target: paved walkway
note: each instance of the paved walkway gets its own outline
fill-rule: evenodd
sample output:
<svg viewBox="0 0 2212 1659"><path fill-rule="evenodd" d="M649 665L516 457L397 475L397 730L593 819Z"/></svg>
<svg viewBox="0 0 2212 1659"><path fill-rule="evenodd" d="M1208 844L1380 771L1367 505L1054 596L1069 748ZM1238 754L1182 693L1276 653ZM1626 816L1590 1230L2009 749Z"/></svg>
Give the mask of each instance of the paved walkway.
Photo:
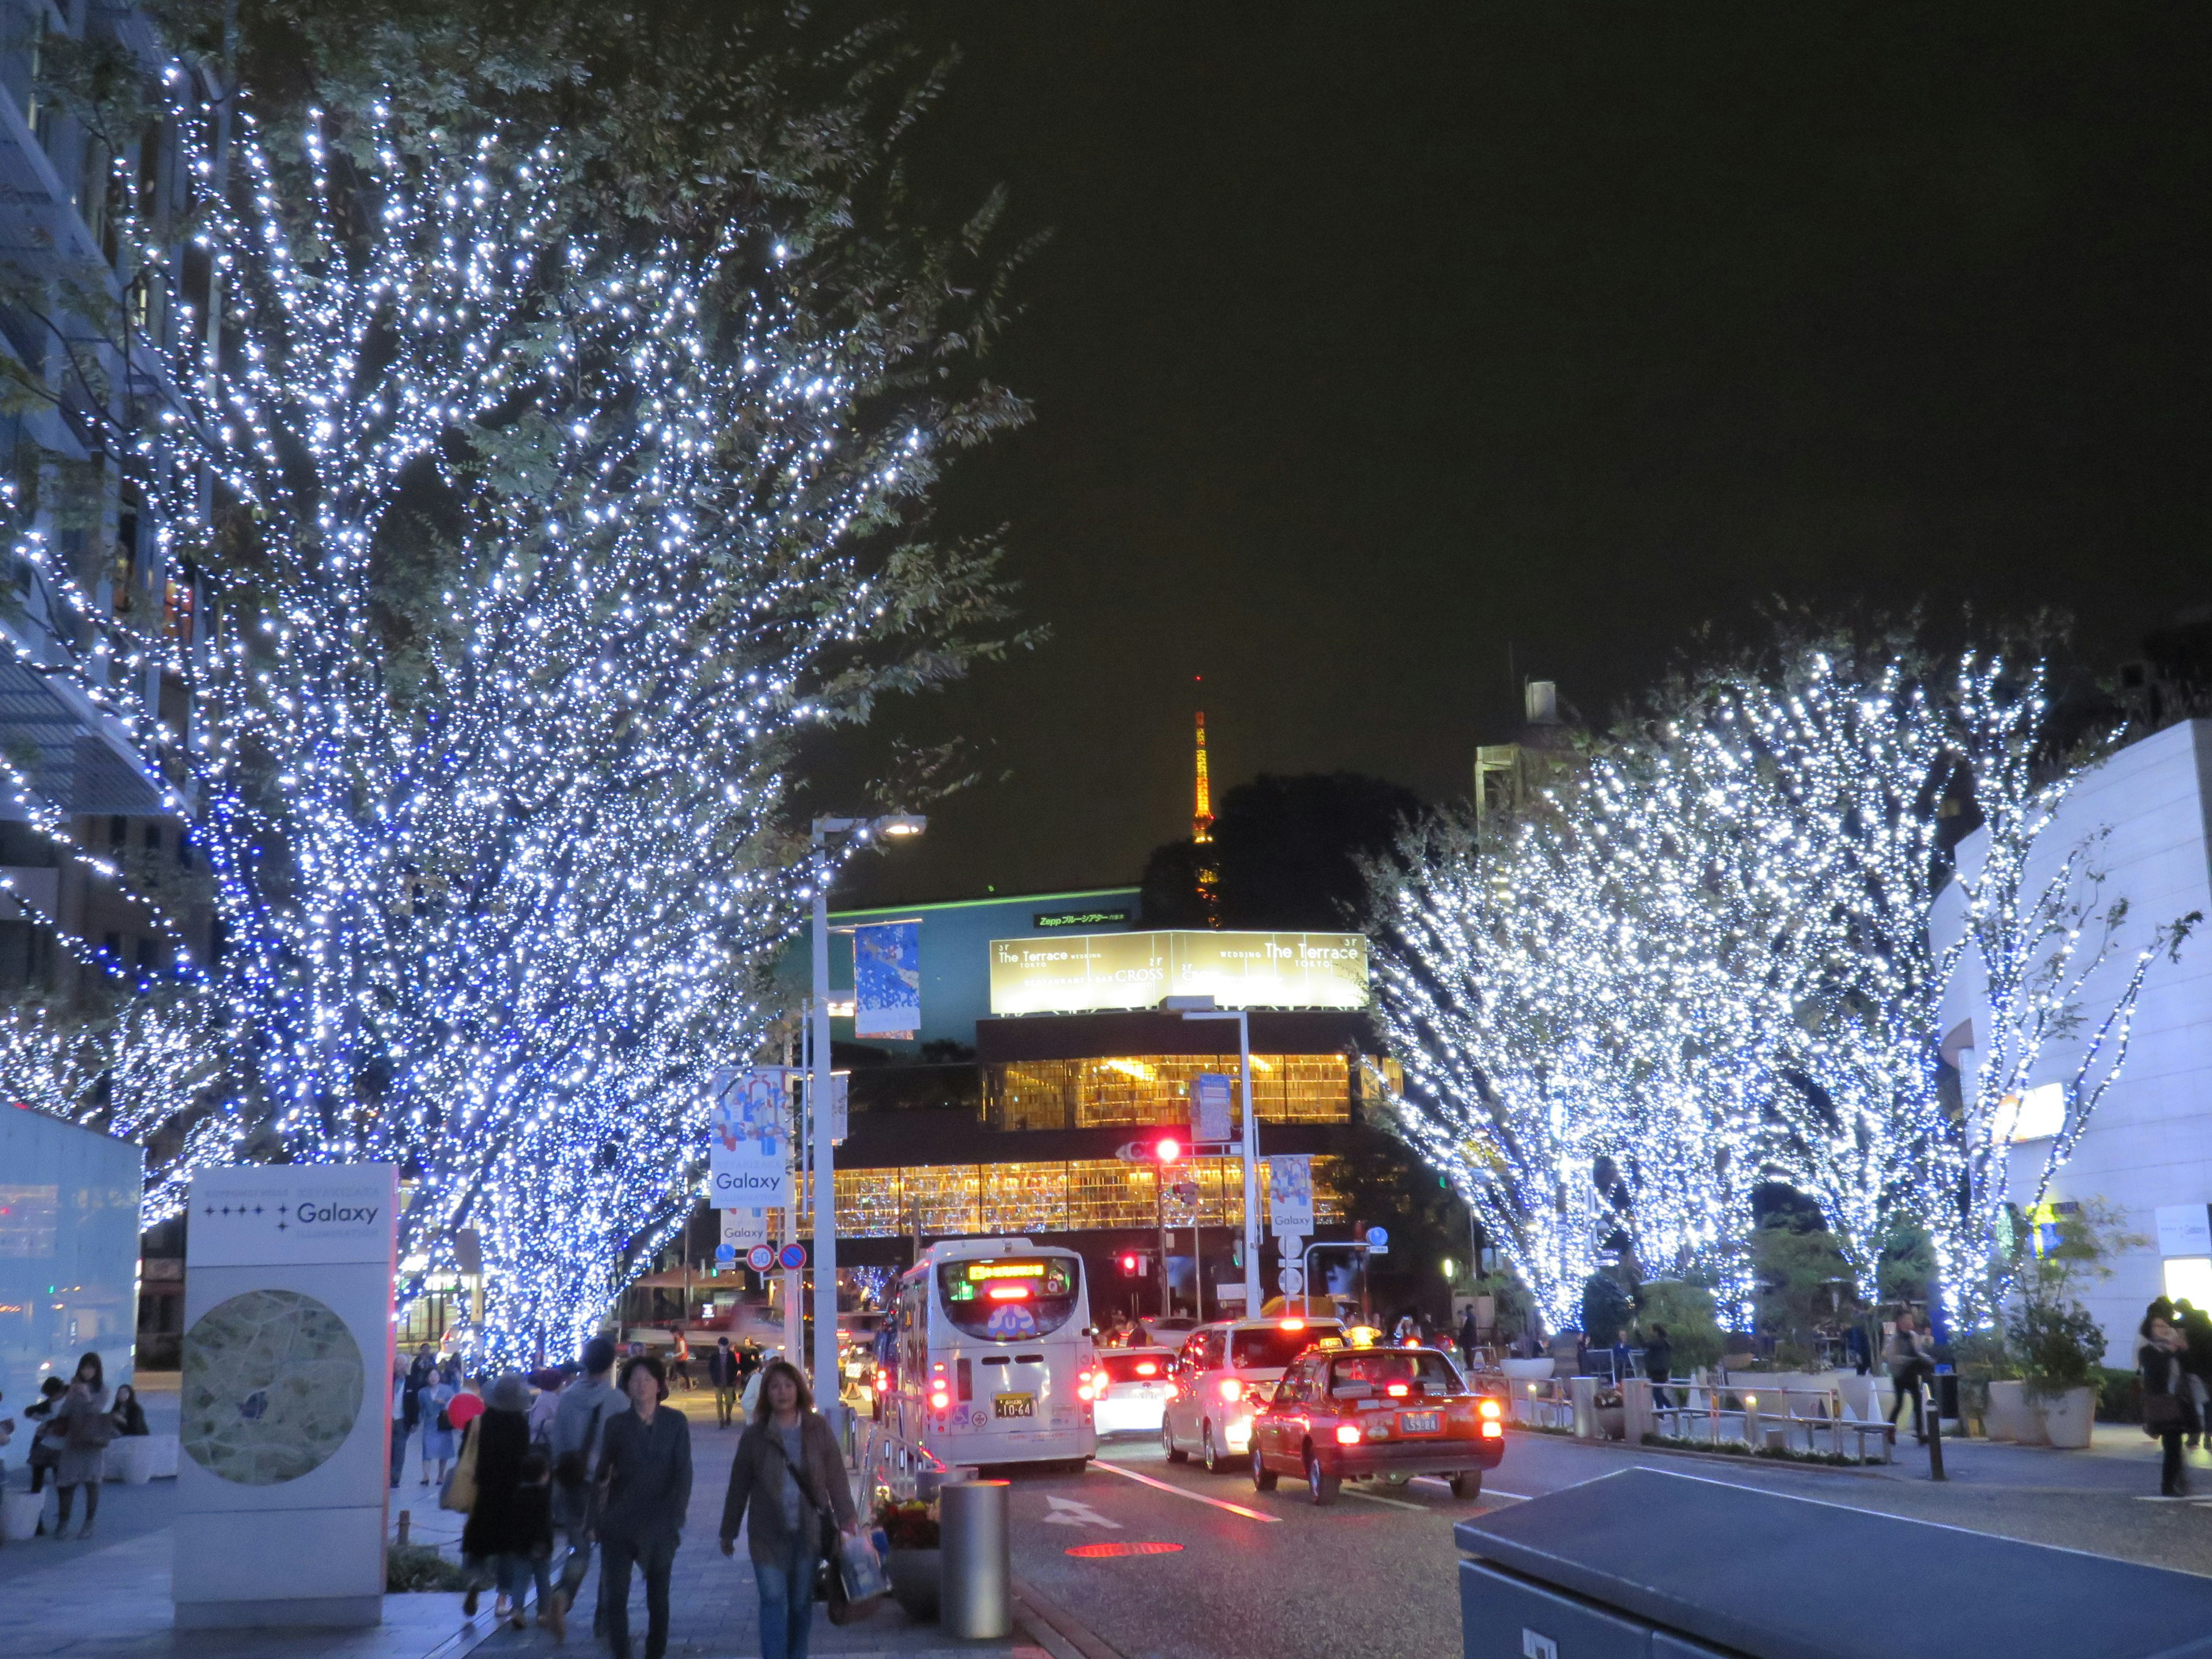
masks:
<svg viewBox="0 0 2212 1659"><path fill-rule="evenodd" d="M84 1542L39 1540L0 1546L0 1659L464 1659L468 1654L568 1653L587 1659L605 1650L590 1639L590 1611L596 1599L596 1577L586 1582L565 1649L534 1626L523 1632L493 1626L489 1593L475 1620L464 1620L458 1592L386 1595L382 1626L368 1631L178 1632L172 1624L170 1516L176 1483L164 1480L141 1486L105 1486L95 1538ZM678 1395L695 1433L696 1491L674 1576L671 1659L746 1659L759 1653L753 1583L742 1538L734 1561L721 1557L717 1544L720 1514L738 1432L714 1426L710 1395ZM817 1610L813 1651L838 1659L1069 1659L1075 1650L1054 1634L1005 1642L956 1642L934 1625L915 1625L887 1601L870 1620L839 1630ZM413 1449L391 1507L394 1531L404 1510L411 1539L456 1557L462 1517L437 1510L434 1488L422 1486ZM641 1585L633 1582L633 1643L641 1649L645 1623ZM143 1393L150 1418L174 1419L175 1399ZM28 1482L19 1458L9 1466L8 1486L21 1491Z"/></svg>

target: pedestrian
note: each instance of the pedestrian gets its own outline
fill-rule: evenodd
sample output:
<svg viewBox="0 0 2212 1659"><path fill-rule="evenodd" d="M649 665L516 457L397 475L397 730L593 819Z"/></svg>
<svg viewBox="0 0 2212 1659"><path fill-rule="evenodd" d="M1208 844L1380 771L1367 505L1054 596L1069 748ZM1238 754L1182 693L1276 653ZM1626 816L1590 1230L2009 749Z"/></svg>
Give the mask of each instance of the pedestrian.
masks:
<svg viewBox="0 0 2212 1659"><path fill-rule="evenodd" d="M682 1413L664 1404L668 1392L665 1369L658 1358L641 1355L622 1369L622 1389L631 1407L605 1423L597 1476L606 1634L614 1659L630 1659L628 1598L633 1566L644 1577L647 1620L644 1659L664 1659L668 1643L670 1577L691 1492L692 1465L689 1423Z"/></svg>
<svg viewBox="0 0 2212 1659"><path fill-rule="evenodd" d="M748 1342L738 1351L738 1378L741 1392L745 1384L760 1369L763 1362L761 1350L757 1344Z"/></svg>
<svg viewBox="0 0 2212 1659"><path fill-rule="evenodd" d="M708 1357L709 1376L714 1393L719 1427L730 1428L737 1405L739 1381L738 1360L727 1337L722 1337Z"/></svg>
<svg viewBox="0 0 2212 1659"><path fill-rule="evenodd" d="M409 1368L407 1385L407 1417L410 1432L420 1428L422 1420L422 1395L437 1369L435 1355L430 1345L425 1343L419 1346Z"/></svg>
<svg viewBox="0 0 2212 1659"><path fill-rule="evenodd" d="M1856 1375L1863 1376L1869 1373L1872 1364L1872 1350L1863 1318L1854 1318L1848 1326L1845 1334L1846 1355Z"/></svg>
<svg viewBox="0 0 2212 1659"><path fill-rule="evenodd" d="M672 1325L672 1380L688 1391L693 1387L690 1371L690 1351L687 1335L681 1325Z"/></svg>
<svg viewBox="0 0 2212 1659"><path fill-rule="evenodd" d="M2208 1386L2212 1384L2212 1318L2185 1299L2176 1304L2176 1316L2172 1322L2183 1339L2182 1366L2186 1376L2186 1388L2200 1425L2203 1423L2208 1400ZM2199 1444L2199 1431L2193 1431L2185 1437L2185 1444L2193 1450Z"/></svg>
<svg viewBox="0 0 2212 1659"><path fill-rule="evenodd" d="M616 1346L605 1336L595 1336L583 1346L581 1380L562 1391L549 1440L551 1467L551 1499L554 1525L565 1539L556 1589L565 1612L571 1608L589 1565L593 1538L594 1493L591 1473L600 1448L605 1424L627 1409L627 1401L611 1382ZM592 1634L604 1635L604 1583Z"/></svg>
<svg viewBox="0 0 2212 1659"><path fill-rule="evenodd" d="M1917 1331L1915 1319L1909 1309L1899 1311L1885 1346L1885 1361L1893 1382L1893 1398L1887 1421L1894 1426L1909 1396L1912 1409L1916 1440L1923 1444L1927 1437L1920 1386L1924 1379L1934 1375L1931 1351L1925 1339Z"/></svg>
<svg viewBox="0 0 2212 1659"><path fill-rule="evenodd" d="M532 1445L545 1446L550 1444L551 1427L556 1415L560 1395L568 1380L567 1374L556 1368L544 1368L529 1375L528 1382L536 1391L528 1415Z"/></svg>
<svg viewBox="0 0 2212 1659"><path fill-rule="evenodd" d="M67 1391L67 1385L60 1377L50 1376L40 1382L40 1399L24 1411L31 1438L27 1459L31 1478L30 1491L33 1495L40 1493L60 1462L59 1443L47 1437L43 1431ZM46 1531L42 1517L36 1530L40 1535Z"/></svg>
<svg viewBox="0 0 2212 1659"><path fill-rule="evenodd" d="M2188 1377L2183 1361L2186 1339L2166 1319L2154 1315L2146 1317L2139 1329L2144 1340L2138 1352L2138 1369L2143 1389L2143 1419L2145 1431L2159 1440L2162 1449L2160 1497L2185 1498L2189 1492L2182 1443L2185 1435L2201 1431L2201 1423L2187 1387Z"/></svg>
<svg viewBox="0 0 2212 1659"><path fill-rule="evenodd" d="M456 1383L441 1370L434 1371L418 1396L421 1419L419 1452L422 1485L435 1484L442 1490L458 1451L456 1430L450 1413L450 1407L459 1392Z"/></svg>
<svg viewBox="0 0 2212 1659"><path fill-rule="evenodd" d="M1480 1333L1474 1304L1469 1303L1457 1334L1457 1341L1466 1368L1471 1370L1474 1368Z"/></svg>
<svg viewBox="0 0 2212 1659"><path fill-rule="evenodd" d="M805 1379L794 1366L779 1358L763 1369L762 1407L748 1424L735 1454L720 1527L721 1552L731 1556L740 1528L746 1530L758 1597L762 1659L806 1659L812 1629L815 1572L820 1559L825 1514L848 1536L857 1530L859 1518L836 1437L816 1410Z"/></svg>
<svg viewBox="0 0 2212 1659"><path fill-rule="evenodd" d="M393 1362L390 1416L390 1486L398 1489L401 1480L411 1426L408 1413L409 1364L404 1356L395 1352Z"/></svg>
<svg viewBox="0 0 2212 1659"><path fill-rule="evenodd" d="M475 1614L483 1577L490 1577L497 1588L493 1619L524 1628L526 1603L533 1575L538 1588L540 1622L563 1634L562 1611L550 1594L549 1566L552 1547L552 1523L544 1458L534 1474L527 1467L531 1447L527 1418L532 1401L529 1384L520 1373L503 1374L491 1385L476 1424L475 1498L462 1535L462 1554L472 1580L464 1603L464 1615Z"/></svg>
<svg viewBox="0 0 2212 1659"><path fill-rule="evenodd" d="M768 1369L782 1358L781 1349L769 1349L764 1352L762 1362L754 1370L744 1384L740 1395L740 1413L746 1423L750 1424L757 1418L759 1409L759 1398Z"/></svg>
<svg viewBox="0 0 2212 1659"><path fill-rule="evenodd" d="M95 1352L82 1355L60 1404L54 1408L43 1432L59 1443L60 1457L54 1472L59 1507L54 1536L58 1541L67 1535L75 1492L82 1486L85 1494L84 1516L78 1539L92 1537L104 1472L105 1449L115 1434L100 1358Z"/></svg>
<svg viewBox="0 0 2212 1659"><path fill-rule="evenodd" d="M118 1437L147 1437L149 1431L143 1409L137 1399L132 1384L118 1385L109 1414L113 1420L115 1435Z"/></svg>
<svg viewBox="0 0 2212 1659"><path fill-rule="evenodd" d="M1645 1338L1643 1356L1645 1375L1651 1383L1651 1396L1654 1407L1671 1407L1671 1397L1665 1385L1672 1375L1672 1354L1671 1341L1663 1325L1654 1323Z"/></svg>

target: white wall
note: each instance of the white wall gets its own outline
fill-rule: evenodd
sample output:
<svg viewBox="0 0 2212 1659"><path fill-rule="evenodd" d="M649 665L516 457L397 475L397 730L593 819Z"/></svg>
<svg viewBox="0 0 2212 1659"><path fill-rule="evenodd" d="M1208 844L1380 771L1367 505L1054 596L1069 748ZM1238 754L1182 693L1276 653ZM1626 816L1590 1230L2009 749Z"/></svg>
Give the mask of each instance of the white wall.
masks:
<svg viewBox="0 0 2212 1659"><path fill-rule="evenodd" d="M2143 1309L2164 1285L2154 1216L2159 1206L2212 1203L2212 720L2169 727L2118 752L2081 780L2038 846L2034 864L2047 870L2085 837L2109 827L2099 861L2108 875L2104 897L2126 897L2130 909L2120 948L2085 990L2081 1005L2093 1020L2108 1006L2153 929L2192 910L2204 911L2208 923L2185 945L2179 963L2154 962L2142 989L2125 1069L2106 1095L2051 1190L2056 1200L2100 1198L2124 1213L2125 1230L2144 1241L2112 1262L2114 1272L2086 1298L2107 1333L2107 1365L2131 1367ZM2021 1145L2013 1156L2014 1198L2027 1200L2048 1143ZM2064 1080L2078 1060L2079 1043L2055 1043L2030 1084ZM1982 1024L1978 987L1965 982L1946 1005L1947 1028L1970 1018ZM1932 922L1939 944L1958 927L1957 893L1952 889L1937 901ZM1984 840L1978 833L1959 848L1962 872L1978 863Z"/></svg>

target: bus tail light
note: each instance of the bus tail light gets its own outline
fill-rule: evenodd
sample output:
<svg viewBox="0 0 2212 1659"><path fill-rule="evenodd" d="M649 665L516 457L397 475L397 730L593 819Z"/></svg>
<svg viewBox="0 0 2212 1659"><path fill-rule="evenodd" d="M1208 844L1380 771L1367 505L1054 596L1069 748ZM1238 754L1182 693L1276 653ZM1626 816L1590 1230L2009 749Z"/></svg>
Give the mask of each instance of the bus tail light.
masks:
<svg viewBox="0 0 2212 1659"><path fill-rule="evenodd" d="M1355 1445L1360 1443L1363 1437L1361 1429L1355 1424L1342 1424L1336 1428L1335 1436L1337 1442L1343 1445Z"/></svg>
<svg viewBox="0 0 2212 1659"><path fill-rule="evenodd" d="M933 1390L930 1398L931 1409L941 1411L948 1408L950 1402L949 1395L941 1387Z"/></svg>

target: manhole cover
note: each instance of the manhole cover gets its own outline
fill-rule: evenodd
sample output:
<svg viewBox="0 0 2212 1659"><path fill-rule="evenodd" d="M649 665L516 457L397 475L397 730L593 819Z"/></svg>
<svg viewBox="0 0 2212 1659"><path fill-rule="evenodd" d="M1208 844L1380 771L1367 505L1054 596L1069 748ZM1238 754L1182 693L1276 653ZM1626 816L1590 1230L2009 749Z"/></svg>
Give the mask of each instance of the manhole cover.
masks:
<svg viewBox="0 0 2212 1659"><path fill-rule="evenodd" d="M1112 1541L1085 1544L1068 1547L1064 1553L1072 1557L1092 1559L1156 1555L1181 1552L1184 1547L1176 1543L1163 1541Z"/></svg>

